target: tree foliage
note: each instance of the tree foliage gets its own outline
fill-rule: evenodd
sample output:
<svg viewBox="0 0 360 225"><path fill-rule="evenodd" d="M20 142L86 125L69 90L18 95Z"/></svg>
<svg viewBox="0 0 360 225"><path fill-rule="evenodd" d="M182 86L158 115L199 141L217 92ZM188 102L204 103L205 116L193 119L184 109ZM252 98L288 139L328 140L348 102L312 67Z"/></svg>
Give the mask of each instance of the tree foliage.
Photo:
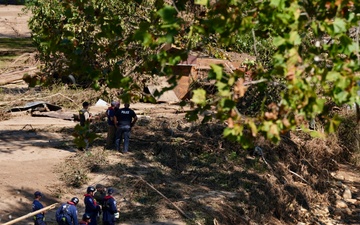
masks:
<svg viewBox="0 0 360 225"><path fill-rule="evenodd" d="M27 4L34 16L30 22L34 40L37 44L47 68L52 68L60 73L71 73L81 80L91 80L94 87L98 88L102 83L112 88L120 88L126 93L139 88L139 84L144 83L149 75L167 76L170 83L176 85L178 76L172 72L171 67L187 57L188 53L193 50L207 52L211 46L220 49L239 51L249 51L258 57L256 65L251 66L254 71L253 82L250 89L244 84L244 71L226 72L221 65L213 65L207 78L216 82L217 93L214 97L201 88L193 91L191 102L198 107L187 118L198 119L199 114L215 106L217 119L227 122L228 126L223 132L226 137L240 142L245 146L251 144L252 138L261 135L275 142L279 141L282 134L304 124L308 120L323 112L326 101L330 100L338 104L351 104L358 101L357 90L357 72L359 68L359 18L360 2L351 0L268 0L258 1L222 0L214 1L206 0L184 1L139 0L135 1L97 0L88 1L80 0L46 1L33 0ZM278 98L267 94L257 96L257 115L244 115L238 105L249 89L265 92L276 87ZM325 117L327 132L333 132L339 123L338 117ZM175 52L167 52L161 47L166 44L173 44L181 50ZM212 118L205 116L204 121Z"/></svg>

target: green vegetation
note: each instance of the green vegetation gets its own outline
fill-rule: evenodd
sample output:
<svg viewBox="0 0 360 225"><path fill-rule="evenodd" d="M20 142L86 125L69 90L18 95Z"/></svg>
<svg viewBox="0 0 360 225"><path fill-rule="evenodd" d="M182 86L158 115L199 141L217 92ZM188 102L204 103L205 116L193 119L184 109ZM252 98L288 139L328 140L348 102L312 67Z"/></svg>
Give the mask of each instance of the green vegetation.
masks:
<svg viewBox="0 0 360 225"><path fill-rule="evenodd" d="M279 142L282 135L299 127L307 129L306 122L320 114L324 115L324 132L334 132L340 123L339 117L328 115L326 103L331 102L337 105L352 104L359 101L356 73L360 70L359 45L352 31L359 25L360 2L329 0L301 1L292 0L238 1L219 0L215 4L208 0L188 1L177 1L169 6L161 0L125 1L116 0L106 1L88 1L74 0L56 1L30 0L27 8L34 14L29 23L33 33L33 38L48 71L61 76L66 76L71 73L83 84L99 90L102 85L121 89L121 98L131 98L136 101L141 97L142 84L153 76L166 76L174 88L179 76L172 71L172 66L187 58L188 54L193 51L204 53L212 57L224 57L224 51L248 51L258 57L257 63L246 63L246 71L237 70L232 72L226 72L222 65L213 65L207 79L214 82L217 91L215 95L201 87L193 91L190 103L197 107L187 115L190 120L200 119L199 115L212 108L216 108L216 118L229 124L223 134L231 140L239 142L245 147L251 147L255 138L261 136L274 142ZM250 107L257 112L243 116L238 104L246 94L248 89L267 93L257 96ZM172 52L166 51L162 46L172 44L180 50ZM246 78L245 74L250 71L252 80L251 88L245 84ZM213 118L207 115L202 121L208 121ZM313 135L321 135L315 131Z"/></svg>

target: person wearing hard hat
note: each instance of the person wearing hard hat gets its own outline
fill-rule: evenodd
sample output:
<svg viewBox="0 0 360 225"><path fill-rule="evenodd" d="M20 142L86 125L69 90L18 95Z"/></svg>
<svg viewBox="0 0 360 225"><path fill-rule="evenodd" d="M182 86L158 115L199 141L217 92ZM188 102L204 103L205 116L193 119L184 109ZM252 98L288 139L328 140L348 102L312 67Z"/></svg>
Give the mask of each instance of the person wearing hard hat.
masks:
<svg viewBox="0 0 360 225"><path fill-rule="evenodd" d="M116 201L113 196L114 190L113 188L108 188L107 192L107 196L104 198L103 213L103 225L115 225L116 218L119 218L119 213L117 209L117 205Z"/></svg>
<svg viewBox="0 0 360 225"><path fill-rule="evenodd" d="M85 213L89 214L91 218L91 220L89 223L89 225L97 225L97 217L100 212L101 212L101 208L94 198L94 194L96 190L93 186L89 186L87 189L87 193L84 195Z"/></svg>
<svg viewBox="0 0 360 225"><path fill-rule="evenodd" d="M82 219L79 223L79 225L88 225L91 220L91 219L90 215L85 213L84 215L83 213Z"/></svg>
<svg viewBox="0 0 360 225"><path fill-rule="evenodd" d="M78 214L76 205L79 203L79 199L77 197L73 197L71 200L61 205L57 210L55 216L58 225L78 225L78 221L77 216Z"/></svg>
<svg viewBox="0 0 360 225"><path fill-rule="evenodd" d="M41 199L43 195L40 191L36 191L34 194L34 200L32 204L32 208L33 212L37 211L43 208L44 208L40 200ZM41 213L35 215L34 218L34 225L46 225L45 218L45 212L41 212Z"/></svg>

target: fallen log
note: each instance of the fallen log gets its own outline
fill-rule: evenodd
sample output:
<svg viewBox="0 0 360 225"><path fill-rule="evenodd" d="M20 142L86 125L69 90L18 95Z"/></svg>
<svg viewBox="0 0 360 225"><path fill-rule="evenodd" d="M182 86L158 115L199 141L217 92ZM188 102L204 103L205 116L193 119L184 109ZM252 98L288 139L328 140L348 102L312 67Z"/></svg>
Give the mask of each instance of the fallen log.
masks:
<svg viewBox="0 0 360 225"><path fill-rule="evenodd" d="M11 83L18 80L22 80L23 77L25 73L26 73L37 70L39 68L35 67L30 67L25 69L11 72L7 73L4 73L0 74L0 85L2 85L6 84Z"/></svg>
<svg viewBox="0 0 360 225"><path fill-rule="evenodd" d="M2 225L7 225L14 224L25 219L38 214L45 211L55 208L58 203L55 203L51 205L43 208L39 210L32 212L20 217L5 223Z"/></svg>

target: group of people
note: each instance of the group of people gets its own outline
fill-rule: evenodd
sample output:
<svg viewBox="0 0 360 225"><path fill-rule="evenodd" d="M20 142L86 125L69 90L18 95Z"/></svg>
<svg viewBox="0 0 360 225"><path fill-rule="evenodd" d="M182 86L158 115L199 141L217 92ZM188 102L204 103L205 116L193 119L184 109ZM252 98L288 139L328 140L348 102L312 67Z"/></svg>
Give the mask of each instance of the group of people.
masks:
<svg viewBox="0 0 360 225"><path fill-rule="evenodd" d="M85 212L79 222L78 218L78 214L77 205L79 202L79 198L75 197L60 206L56 211L55 217L58 225L97 225L98 221L99 221L102 213L102 218L101 220L103 225L115 225L116 218L119 218L119 212L117 208L117 203L113 196L115 190L111 187L107 189L99 183L96 187L89 186L84 197ZM37 211L44 208L42 204L41 204L40 200L43 196L41 192L37 191L34 194L34 200L32 206L33 211ZM45 211L39 213L34 216L34 225L46 225L45 218Z"/></svg>
<svg viewBox="0 0 360 225"><path fill-rule="evenodd" d="M130 103L125 103L123 108L120 108L120 103L116 101L112 101L110 107L106 111L108 129L107 131L106 148L111 149L115 148L118 151L125 154L128 153L131 128L134 126L138 118L134 110L130 109ZM86 122L91 122L91 115L89 112L89 103L84 101L83 105L83 109L79 110L80 124L81 126L85 126ZM124 139L123 145L123 149L124 150L120 151L120 146Z"/></svg>

